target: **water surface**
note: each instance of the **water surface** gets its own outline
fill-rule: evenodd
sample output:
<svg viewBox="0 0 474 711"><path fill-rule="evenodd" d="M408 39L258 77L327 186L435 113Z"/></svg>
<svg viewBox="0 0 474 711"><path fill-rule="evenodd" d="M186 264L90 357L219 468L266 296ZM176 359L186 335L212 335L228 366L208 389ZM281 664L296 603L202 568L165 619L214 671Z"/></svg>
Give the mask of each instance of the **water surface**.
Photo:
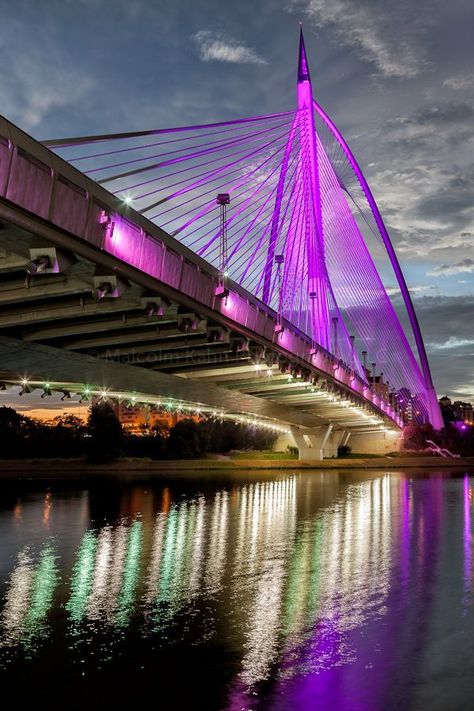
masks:
<svg viewBox="0 0 474 711"><path fill-rule="evenodd" d="M474 684L474 644L472 527L474 483L467 474L451 476L435 472L421 474L334 472L198 474L138 483L2 482L0 486L0 681L3 693L13 692L18 702L46 702L49 706L126 708L151 698L154 708L169 709L305 711L311 709L363 711L471 709Z"/></svg>

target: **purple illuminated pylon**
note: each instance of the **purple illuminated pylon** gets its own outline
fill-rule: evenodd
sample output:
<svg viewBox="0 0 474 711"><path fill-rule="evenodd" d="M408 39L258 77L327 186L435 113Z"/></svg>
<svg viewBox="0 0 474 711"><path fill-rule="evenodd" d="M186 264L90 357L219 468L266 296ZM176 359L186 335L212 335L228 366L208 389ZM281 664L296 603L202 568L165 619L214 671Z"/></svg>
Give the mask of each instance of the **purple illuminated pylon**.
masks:
<svg viewBox="0 0 474 711"><path fill-rule="evenodd" d="M287 143L285 148L285 152L280 172L274 209L272 217L272 223L268 249L264 273L264 280L262 296L262 300L266 303L270 303L272 294L271 293L272 272L276 247L280 225L280 215L283 196L290 158L293 149L299 118L297 114L292 125Z"/></svg>
<svg viewBox="0 0 474 711"><path fill-rule="evenodd" d="M384 393L389 381L400 402L406 402L421 419L428 417L436 428L443 426L421 334L405 280L383 221L360 167L333 122L314 100L304 40L300 31L297 79L297 107L289 112L203 125L67 139L47 143L51 146L83 151L73 159L101 184L106 184L123 201L133 198L133 208L222 272L228 270L231 279L276 311L277 338L285 331L284 322L292 324L335 358L334 371L338 376L341 366L353 372L352 381L368 378L357 353L368 352L380 371L379 390ZM419 353L418 362L387 293L384 279L377 269L372 241L374 235L384 243L403 296ZM233 207L226 222L228 253L224 260L221 253L222 229L216 225L215 194L231 194ZM121 236L119 217L115 217L114 249L126 257L127 241ZM94 145L107 140L105 151Z"/></svg>
<svg viewBox="0 0 474 711"><path fill-rule="evenodd" d="M300 192L303 212L299 210L293 212L290 223L287 228L287 237L285 245L285 267L283 279L283 292L293 291L297 285L293 283L303 276L303 262L307 270L307 308L309 312L309 325L312 338L325 349L330 350L330 321L328 301L328 277L324 255L324 242L318 162L318 150L314 117L312 89L302 29L300 29L297 94L298 111L289 134L281 169L265 266L262 300L269 303L272 297L271 285L274 256L280 225L281 205L290 156L294 147L296 132L299 139L299 152L298 161L300 165L299 179L303 184Z"/></svg>
<svg viewBox="0 0 474 711"><path fill-rule="evenodd" d="M311 334L314 340L326 349L330 349L330 322L328 304L328 278L324 255L324 241L318 161L318 152L313 107L312 87L309 72L302 28L300 28L297 97L301 132L306 135L308 195L309 201L308 209L309 213L305 237L307 255L308 285L311 328Z"/></svg>

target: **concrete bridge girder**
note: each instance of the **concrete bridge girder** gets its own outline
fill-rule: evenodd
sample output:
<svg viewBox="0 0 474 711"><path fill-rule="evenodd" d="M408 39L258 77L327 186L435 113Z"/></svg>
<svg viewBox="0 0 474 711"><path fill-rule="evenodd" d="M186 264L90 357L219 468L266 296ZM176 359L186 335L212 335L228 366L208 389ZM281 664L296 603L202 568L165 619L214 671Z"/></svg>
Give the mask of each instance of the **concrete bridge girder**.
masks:
<svg viewBox="0 0 474 711"><path fill-rule="evenodd" d="M29 299L20 312L17 307L5 314L5 327L19 326L21 338L26 342L59 344L63 349L74 352L93 350L96 357L108 359L131 356L151 370L171 371L184 378L201 380L264 399L273 404L279 403L285 408L296 406L309 417L321 422L328 418L336 422L342 416L347 417L347 409L338 409L336 401L327 408L326 395L313 387L309 393L295 381L288 383L289 375L280 372L273 358L270 366L254 364L250 359L251 348L240 350L232 348L233 339L231 330L200 318L195 311L184 311L178 304L167 301L163 315L147 315L144 311L153 297L143 296L145 288L129 280L127 290L119 297L90 302L97 270L93 263L79 257L69 261L69 265L62 273L55 275L46 274L35 277L27 291L19 278L14 294L9 293L9 299L20 302L25 296ZM201 348L207 360L213 358L212 353L220 360L216 368L209 361L198 367L186 368L190 350L198 359ZM75 278L80 283L79 308L68 308L67 299L71 297L69 288ZM34 312L30 307L38 301L47 304ZM62 297L67 300L56 307L56 301ZM147 354L153 356L153 362L146 362ZM28 252L29 246L25 244L23 251ZM2 314L0 330L4 324ZM265 352L260 348L260 356Z"/></svg>

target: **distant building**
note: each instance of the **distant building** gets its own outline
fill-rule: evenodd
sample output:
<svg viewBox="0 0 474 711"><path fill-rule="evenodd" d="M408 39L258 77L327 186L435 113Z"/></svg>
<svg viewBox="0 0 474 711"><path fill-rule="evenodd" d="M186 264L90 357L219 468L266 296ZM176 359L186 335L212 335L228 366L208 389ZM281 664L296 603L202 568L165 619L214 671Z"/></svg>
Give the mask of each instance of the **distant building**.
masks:
<svg viewBox="0 0 474 711"><path fill-rule="evenodd" d="M119 401L114 399L108 401L118 419L126 430L132 433L142 434L144 430L151 429L159 425L165 432L170 429L179 421L183 419L193 419L197 421L201 419L197 416L185 413L166 411L149 406L140 404L133 405L128 401L123 400ZM94 396L92 400L92 405L96 404L100 401L100 397Z"/></svg>
<svg viewBox="0 0 474 711"><path fill-rule="evenodd" d="M449 397L445 396L440 398L439 402L442 414L445 422L455 422L470 423L474 422L474 409L471 403L460 401L452 401Z"/></svg>
<svg viewBox="0 0 474 711"><path fill-rule="evenodd" d="M472 422L474 418L473 405L470 403L459 401L455 401L453 404L454 413L457 420L462 420L466 422Z"/></svg>
<svg viewBox="0 0 474 711"><path fill-rule="evenodd" d="M407 423L412 422L414 418L413 403L413 396L408 388L401 388L398 392L398 402L399 406L404 422Z"/></svg>

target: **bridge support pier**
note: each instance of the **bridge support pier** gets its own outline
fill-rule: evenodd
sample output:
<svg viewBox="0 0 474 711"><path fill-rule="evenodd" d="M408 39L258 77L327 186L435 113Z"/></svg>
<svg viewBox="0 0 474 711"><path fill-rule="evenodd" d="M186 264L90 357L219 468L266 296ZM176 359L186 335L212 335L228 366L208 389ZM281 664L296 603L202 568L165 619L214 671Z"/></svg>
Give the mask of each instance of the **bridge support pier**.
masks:
<svg viewBox="0 0 474 711"><path fill-rule="evenodd" d="M361 433L352 433L350 441L352 453L359 454L376 454L383 455L400 449L402 438L402 431L386 429L377 431Z"/></svg>
<svg viewBox="0 0 474 711"><path fill-rule="evenodd" d="M300 460L322 460L325 455L325 451L334 425L330 424L315 428L307 429L292 428L291 430L296 446L298 447Z"/></svg>
<svg viewBox="0 0 474 711"><path fill-rule="evenodd" d="M299 451L299 460L317 461L338 456L338 448L347 444L350 440L353 452L361 454L378 454L382 455L399 449L401 441L401 432L394 430L380 430L369 432L359 433L344 429L334 431L333 424L312 428L305 428L291 427L291 436Z"/></svg>
<svg viewBox="0 0 474 711"><path fill-rule="evenodd" d="M350 434L345 430L339 430L337 431L333 431L328 439L326 446L323 453L325 458L338 457L338 448L344 444Z"/></svg>

